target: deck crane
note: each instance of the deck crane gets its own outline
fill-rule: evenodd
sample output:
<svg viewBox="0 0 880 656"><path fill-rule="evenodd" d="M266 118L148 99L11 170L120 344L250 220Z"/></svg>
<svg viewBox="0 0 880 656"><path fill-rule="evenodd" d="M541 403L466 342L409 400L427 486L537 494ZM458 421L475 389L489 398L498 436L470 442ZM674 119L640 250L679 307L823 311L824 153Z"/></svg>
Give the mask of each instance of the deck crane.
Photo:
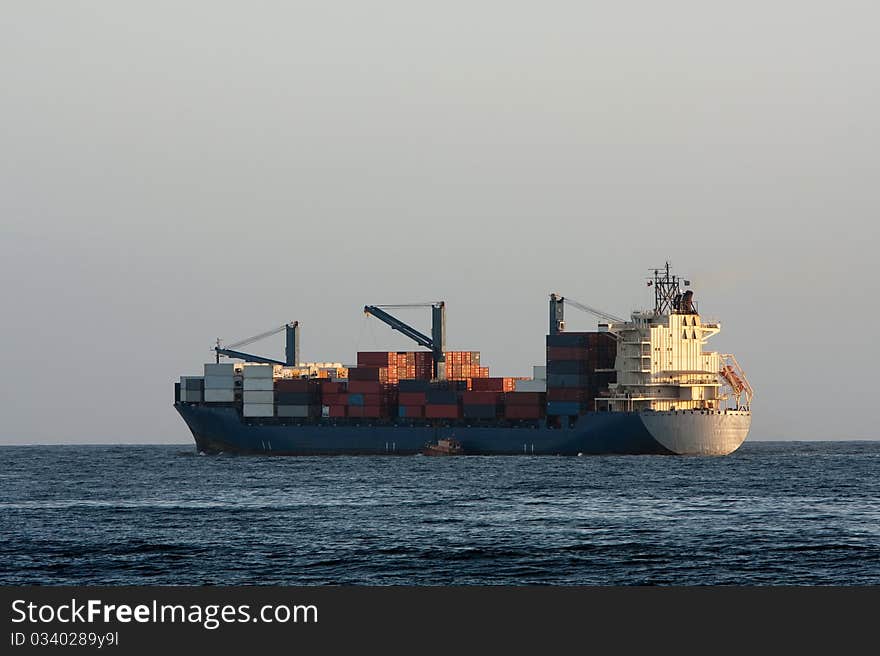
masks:
<svg viewBox="0 0 880 656"><path fill-rule="evenodd" d="M421 346L431 350L433 358L434 378L440 380L446 380L446 312L445 301L438 301L431 303L402 304L390 305L365 305L364 313L375 317L411 339ZM431 338L425 335L419 331L386 312L385 309L397 309L416 308L430 307L432 311L432 323Z"/></svg>
<svg viewBox="0 0 880 656"><path fill-rule="evenodd" d="M292 366L296 366L300 359L299 344L299 324L297 320L281 326L223 347L221 347L221 341L219 337L214 348L217 363L221 356L241 359L247 362L251 362ZM236 349L277 334L286 331L285 356L285 362L265 357L237 351Z"/></svg>
<svg viewBox="0 0 880 656"><path fill-rule="evenodd" d="M572 306L585 312L592 314L608 323L625 323L626 320L611 314L584 304L573 299L561 296L554 293L550 295L550 334L552 335L564 332L565 327L564 318L564 304L567 303Z"/></svg>

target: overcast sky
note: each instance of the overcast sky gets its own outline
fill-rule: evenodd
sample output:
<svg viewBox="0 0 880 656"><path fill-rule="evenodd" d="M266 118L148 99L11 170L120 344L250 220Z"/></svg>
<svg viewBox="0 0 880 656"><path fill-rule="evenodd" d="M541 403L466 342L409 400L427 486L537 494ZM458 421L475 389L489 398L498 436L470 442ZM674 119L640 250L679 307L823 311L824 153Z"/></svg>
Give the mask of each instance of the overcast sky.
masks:
<svg viewBox="0 0 880 656"><path fill-rule="evenodd" d="M877 439L877 271L880 147L880 48L876 2L631 2L401 2L44 2L4 2L0 33L0 255L3 361L0 443L73 442L190 442L192 438L172 407L174 381L182 374L199 375L217 336L233 341L297 318L301 322L303 359L353 362L357 350L412 348L403 337L362 313L363 304L447 300L450 349L478 350L495 375L524 375L543 360L548 295L552 290L620 315L652 304L646 273L667 260L691 282L702 313L723 322L711 348L736 354L756 390L751 439ZM592 329L596 319L568 310L570 329ZM252 348L281 356L281 336ZM400 315L427 330L428 311Z"/></svg>

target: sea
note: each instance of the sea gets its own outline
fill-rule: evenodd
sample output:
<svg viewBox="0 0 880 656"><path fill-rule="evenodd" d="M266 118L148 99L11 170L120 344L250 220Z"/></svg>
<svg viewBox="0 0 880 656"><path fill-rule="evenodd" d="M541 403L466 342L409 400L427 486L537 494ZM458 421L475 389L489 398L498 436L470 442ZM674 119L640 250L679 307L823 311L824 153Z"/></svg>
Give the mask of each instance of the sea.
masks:
<svg viewBox="0 0 880 656"><path fill-rule="evenodd" d="M200 455L191 446L0 446L0 585L548 585L677 586L710 585L780 586L785 585L856 586L880 584L880 441L750 442L725 457L626 456L300 457Z"/></svg>

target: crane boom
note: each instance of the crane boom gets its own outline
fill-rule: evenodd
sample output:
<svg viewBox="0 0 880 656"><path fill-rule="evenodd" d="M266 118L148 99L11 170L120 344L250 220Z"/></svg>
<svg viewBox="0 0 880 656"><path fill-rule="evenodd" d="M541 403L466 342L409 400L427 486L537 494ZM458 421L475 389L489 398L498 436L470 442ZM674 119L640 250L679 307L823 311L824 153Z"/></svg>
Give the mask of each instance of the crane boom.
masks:
<svg viewBox="0 0 880 656"><path fill-rule="evenodd" d="M446 345L445 332L445 301L439 301L431 304L387 305L380 306L372 305L364 306L364 313L375 317L414 341L421 346L431 350L434 364L434 377L444 381L446 377L445 356ZM429 337L383 310L382 307L389 308L432 307L432 333Z"/></svg>
<svg viewBox="0 0 880 656"><path fill-rule="evenodd" d="M297 320L292 322L223 347L221 347L219 337L214 348L217 363L222 356L241 359L247 362L253 362L294 366L299 362L299 325ZM270 358L238 351L237 348L276 334L286 330L285 357L284 362Z"/></svg>
<svg viewBox="0 0 880 656"><path fill-rule="evenodd" d="M625 323L626 320L606 312L581 303L569 297L564 297L564 301L576 308L593 315L608 322L617 323Z"/></svg>

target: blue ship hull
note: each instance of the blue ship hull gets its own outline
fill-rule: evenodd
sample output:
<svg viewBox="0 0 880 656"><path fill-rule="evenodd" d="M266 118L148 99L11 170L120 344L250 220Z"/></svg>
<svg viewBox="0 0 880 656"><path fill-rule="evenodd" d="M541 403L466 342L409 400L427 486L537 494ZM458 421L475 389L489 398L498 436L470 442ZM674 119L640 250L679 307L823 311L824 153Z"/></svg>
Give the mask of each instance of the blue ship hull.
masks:
<svg viewBox="0 0 880 656"><path fill-rule="evenodd" d="M354 420L317 420L310 423L282 423L275 419L245 419L235 407L177 403L176 408L192 432L198 449L206 453L270 454L275 455L406 455L420 453L424 447L440 438L456 438L467 455L687 454L722 455L736 450L745 438L750 421L750 413L713 413L594 412L581 415L573 426L565 428L550 428L542 424L498 425L472 425L451 423L442 425L415 425L407 423L348 423Z"/></svg>

